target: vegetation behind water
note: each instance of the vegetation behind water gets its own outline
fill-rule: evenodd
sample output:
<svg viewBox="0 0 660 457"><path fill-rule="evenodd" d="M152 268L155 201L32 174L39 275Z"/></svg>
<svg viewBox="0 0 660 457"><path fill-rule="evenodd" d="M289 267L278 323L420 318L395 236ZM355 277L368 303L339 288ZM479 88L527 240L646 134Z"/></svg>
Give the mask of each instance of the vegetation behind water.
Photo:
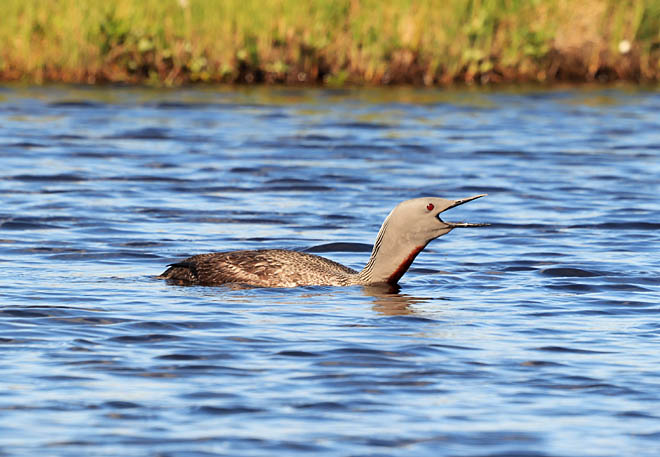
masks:
<svg viewBox="0 0 660 457"><path fill-rule="evenodd" d="M344 82L374 84L409 83L430 85L457 82L490 83L520 81L656 81L660 79L660 0L333 0L82 0L4 0L0 25L0 80L80 82L87 83L109 82L148 83L171 85L197 81L240 83L320 83L340 86Z"/></svg>

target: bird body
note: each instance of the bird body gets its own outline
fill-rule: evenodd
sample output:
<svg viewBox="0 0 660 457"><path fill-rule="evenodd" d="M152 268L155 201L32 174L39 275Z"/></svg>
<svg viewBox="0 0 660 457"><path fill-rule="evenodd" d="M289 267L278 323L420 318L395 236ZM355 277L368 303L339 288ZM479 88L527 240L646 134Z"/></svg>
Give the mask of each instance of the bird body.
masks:
<svg viewBox="0 0 660 457"><path fill-rule="evenodd" d="M404 201L393 209L383 223L376 239L369 261L362 271L357 271L326 258L304 252L276 249L232 251L195 255L172 265L158 277L180 284L213 286L232 283L236 283L259 287L293 287L311 285L340 286L382 284L396 285L416 258L430 241L458 227L476 227L488 224L451 223L443 221L438 215L446 210L483 196L478 195L460 200L448 200L435 197L421 198Z"/></svg>
<svg viewBox="0 0 660 457"><path fill-rule="evenodd" d="M294 287L307 284L337 286L345 286L354 284L358 272L336 262L313 254L283 249L270 249L266 250L249 250L211 253L193 256L179 263L173 264L161 277L178 281L184 284L215 285L230 283L246 284L258 287Z"/></svg>

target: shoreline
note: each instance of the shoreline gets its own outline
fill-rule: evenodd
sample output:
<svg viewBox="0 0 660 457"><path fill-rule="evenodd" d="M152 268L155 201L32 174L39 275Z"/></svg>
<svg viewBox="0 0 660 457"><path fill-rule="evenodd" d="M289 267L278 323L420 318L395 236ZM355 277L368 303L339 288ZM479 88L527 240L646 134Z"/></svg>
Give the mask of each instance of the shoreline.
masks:
<svg viewBox="0 0 660 457"><path fill-rule="evenodd" d="M314 0L301 4L292 0L224 0L220 3L207 0L146 0L136 4L128 0L115 0L108 5L100 0L86 0L86 9L81 9L75 0L44 2L37 0L6 0L5 23L0 30L0 41L7 44L0 52L0 82L99 84L134 84L163 87L178 87L196 83L257 85L318 86L330 87L403 85L437 87L460 85L557 84L598 84L618 82L652 84L660 82L660 0L638 0L631 6L612 0L586 0L580 4L558 0L515 2L500 0L446 0L410 1L340 0L330 3Z"/></svg>
<svg viewBox="0 0 660 457"><path fill-rule="evenodd" d="M317 76L319 72L301 70L296 72L271 74L258 67L232 75L210 73L202 78L190 73L181 73L174 79L165 74L157 78L151 73L139 74L123 71L116 72L94 71L84 68L67 71L45 68L30 73L16 68L0 70L0 84L28 84L33 85L56 84L68 84L98 86L110 86L115 85L161 87L181 87L203 85L264 86L346 88L365 87L434 87L438 88L491 87L518 85L545 87L592 85L605 86L616 84L653 85L660 83L660 69L656 72L643 72L640 66L603 65L594 72L584 71L585 65L570 67L561 67L551 64L546 67L535 68L535 72L523 71L513 68L483 73L471 73L464 71L454 75L440 73L431 78L425 78L415 71L407 72L399 70L395 75L368 79L362 74L327 73ZM558 73L551 76L547 75L547 68L557 69ZM653 61L654 66L660 67L660 61Z"/></svg>

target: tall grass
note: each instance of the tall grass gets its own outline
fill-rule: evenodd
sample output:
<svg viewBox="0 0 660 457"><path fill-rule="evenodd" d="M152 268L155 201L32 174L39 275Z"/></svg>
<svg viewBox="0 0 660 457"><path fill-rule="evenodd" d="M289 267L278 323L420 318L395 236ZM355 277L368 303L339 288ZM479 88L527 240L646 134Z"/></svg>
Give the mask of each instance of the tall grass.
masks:
<svg viewBox="0 0 660 457"><path fill-rule="evenodd" d="M4 0L0 25L0 79L9 80L83 82L121 82L172 85L197 81L250 83L265 82L342 84L346 82L371 84L410 83L431 85L455 82L544 81L566 80L585 81L613 80L654 81L660 79L660 0L386 0L140 0Z"/></svg>

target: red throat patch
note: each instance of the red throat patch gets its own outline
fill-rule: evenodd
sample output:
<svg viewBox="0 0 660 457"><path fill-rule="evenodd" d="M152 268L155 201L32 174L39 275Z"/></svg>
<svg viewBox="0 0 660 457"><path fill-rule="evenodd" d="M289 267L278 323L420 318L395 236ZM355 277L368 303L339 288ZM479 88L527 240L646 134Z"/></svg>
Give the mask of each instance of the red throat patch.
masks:
<svg viewBox="0 0 660 457"><path fill-rule="evenodd" d="M397 268L391 276L387 279L387 283L392 285L396 285L400 279L405 273L409 268L418 254L423 250L425 246L418 246L409 254Z"/></svg>

